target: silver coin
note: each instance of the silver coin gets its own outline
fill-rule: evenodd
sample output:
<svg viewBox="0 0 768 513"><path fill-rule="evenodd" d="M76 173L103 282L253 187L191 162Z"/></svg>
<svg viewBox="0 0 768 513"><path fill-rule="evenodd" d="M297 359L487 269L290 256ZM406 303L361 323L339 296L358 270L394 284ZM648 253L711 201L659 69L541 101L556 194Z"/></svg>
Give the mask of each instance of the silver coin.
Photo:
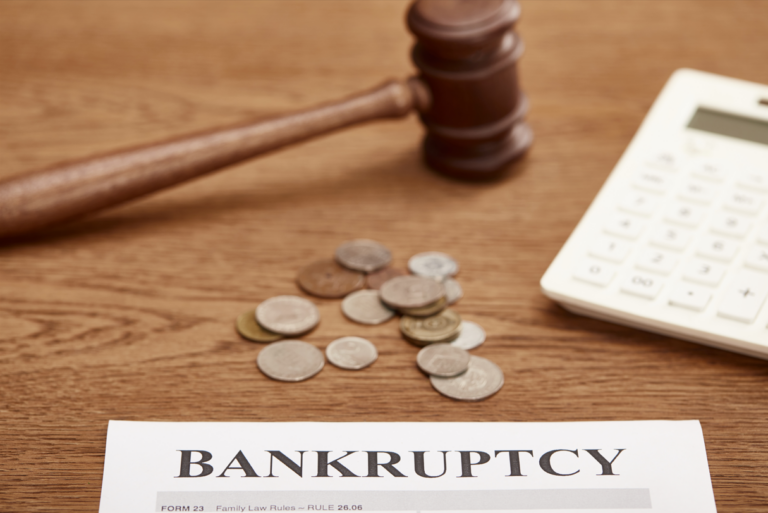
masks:
<svg viewBox="0 0 768 513"><path fill-rule="evenodd" d="M375 290L361 290L348 295L341 303L341 307L342 311L346 317L355 322L363 324L375 325L380 324L392 318L396 313L384 304L383 304L379 296L379 292Z"/></svg>
<svg viewBox="0 0 768 513"><path fill-rule="evenodd" d="M437 278L442 278L456 275L459 269L458 263L449 255L439 252L424 252L411 257L408 262L408 267L411 272L416 275Z"/></svg>
<svg viewBox="0 0 768 513"><path fill-rule="evenodd" d="M460 284L454 279L449 277L442 281L444 287L446 291L446 297L448 305L452 305L458 301L463 297L463 290Z"/></svg>
<svg viewBox="0 0 768 513"><path fill-rule="evenodd" d="M470 358L470 354L464 350L453 346L447 343L439 343L429 345L420 350L417 356L417 364L420 369L431 376L444 377L453 377L467 371Z"/></svg>
<svg viewBox="0 0 768 513"><path fill-rule="evenodd" d="M304 333L315 327L320 322L320 315L318 310L312 302L298 296L285 295L269 298L256 307L256 319L260 325L272 332L291 336Z"/></svg>
<svg viewBox="0 0 768 513"><path fill-rule="evenodd" d="M487 398L499 391L504 383L503 373L499 367L489 360L471 355L467 372L454 377L446 378L431 376L430 381L433 387L441 394L453 399L464 401L479 401Z"/></svg>
<svg viewBox="0 0 768 513"><path fill-rule="evenodd" d="M389 280L382 285L379 291L381 299L387 305L394 308L418 308L434 303L445 296L445 289L442 284L431 279L418 276L401 276Z"/></svg>
<svg viewBox="0 0 768 513"><path fill-rule="evenodd" d="M476 348L483 344L486 338L486 334L483 328L477 324L471 321L462 321L461 328L461 332L455 340L451 342L451 345L468 351Z"/></svg>
<svg viewBox="0 0 768 513"><path fill-rule="evenodd" d="M352 336L347 336L335 340L328 345L325 352L328 361L337 367L349 370L359 370L369 366L377 360L378 352L374 344L368 340L360 337Z"/></svg>
<svg viewBox="0 0 768 513"><path fill-rule="evenodd" d="M372 272L386 266L391 260L391 252L384 246L376 241L364 239L357 239L351 241L345 242L336 249L335 256L336 260L343 266L354 270L366 272Z"/></svg>
<svg viewBox="0 0 768 513"><path fill-rule="evenodd" d="M282 381L295 382L306 380L320 372L324 365L325 361L322 351L310 344L299 340L285 340L273 343L261 350L257 358L257 365L261 372L271 379Z"/></svg>

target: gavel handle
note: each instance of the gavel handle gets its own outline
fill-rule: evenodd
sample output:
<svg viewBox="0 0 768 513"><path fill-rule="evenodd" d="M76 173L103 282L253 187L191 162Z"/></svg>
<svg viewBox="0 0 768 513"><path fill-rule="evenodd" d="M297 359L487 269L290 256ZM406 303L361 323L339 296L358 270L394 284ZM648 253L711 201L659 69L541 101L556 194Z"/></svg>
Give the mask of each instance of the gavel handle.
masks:
<svg viewBox="0 0 768 513"><path fill-rule="evenodd" d="M430 102L427 87L416 78L404 80L391 80L376 88L338 101L295 113L254 123L221 129L127 150L16 177L0 182L0 238L23 234L103 209L179 183L266 152L350 125L374 119L404 116L414 109L425 110Z"/></svg>

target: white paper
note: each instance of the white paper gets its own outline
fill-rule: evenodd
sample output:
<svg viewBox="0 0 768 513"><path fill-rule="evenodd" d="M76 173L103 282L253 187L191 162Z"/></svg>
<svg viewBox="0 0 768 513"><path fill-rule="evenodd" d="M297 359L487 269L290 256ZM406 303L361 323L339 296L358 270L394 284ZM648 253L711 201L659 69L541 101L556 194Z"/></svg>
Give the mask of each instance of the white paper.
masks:
<svg viewBox="0 0 768 513"><path fill-rule="evenodd" d="M187 512L247 512L342 513L371 512L508 511L625 513L631 511L716 513L702 430L698 421L657 421L546 423L176 423L110 421L108 432L100 513Z"/></svg>

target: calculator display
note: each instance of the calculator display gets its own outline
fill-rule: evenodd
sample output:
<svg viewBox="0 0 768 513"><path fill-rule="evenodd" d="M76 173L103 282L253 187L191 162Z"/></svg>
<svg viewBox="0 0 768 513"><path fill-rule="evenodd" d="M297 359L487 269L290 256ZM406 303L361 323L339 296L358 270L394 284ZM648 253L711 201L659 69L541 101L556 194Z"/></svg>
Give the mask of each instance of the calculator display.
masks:
<svg viewBox="0 0 768 513"><path fill-rule="evenodd" d="M762 120L746 117L709 109L703 107L699 107L689 123L688 128L696 129L768 145L768 122Z"/></svg>

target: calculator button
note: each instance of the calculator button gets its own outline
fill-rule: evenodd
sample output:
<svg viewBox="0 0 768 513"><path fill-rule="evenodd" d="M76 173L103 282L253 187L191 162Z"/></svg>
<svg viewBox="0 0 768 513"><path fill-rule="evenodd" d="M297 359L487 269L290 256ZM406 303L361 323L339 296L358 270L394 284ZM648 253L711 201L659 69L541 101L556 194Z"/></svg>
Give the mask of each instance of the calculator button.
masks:
<svg viewBox="0 0 768 513"><path fill-rule="evenodd" d="M745 261L745 265L751 268L762 271L768 272L768 249L757 247L753 247L747 254Z"/></svg>
<svg viewBox="0 0 768 513"><path fill-rule="evenodd" d="M766 223L761 229L759 233L758 234L758 240L759 242L764 244L768 244L768 223Z"/></svg>
<svg viewBox="0 0 768 513"><path fill-rule="evenodd" d="M746 323L754 322L768 294L768 276L758 274L743 270L728 286L717 314L722 317Z"/></svg>
<svg viewBox="0 0 768 513"><path fill-rule="evenodd" d="M617 216L610 219L604 227L604 231L607 233L628 239L633 240L637 239L641 233L645 224L638 220L628 216Z"/></svg>
<svg viewBox="0 0 768 513"><path fill-rule="evenodd" d="M759 213L763 205L762 199L757 196L743 192L734 192L727 195L723 204L724 207L735 211L753 215Z"/></svg>
<svg viewBox="0 0 768 513"><path fill-rule="evenodd" d="M725 168L717 164L710 162L702 162L693 165L690 169L691 172L694 176L714 182L721 182L728 176Z"/></svg>
<svg viewBox="0 0 768 513"><path fill-rule="evenodd" d="M705 210L703 208L682 203L676 202L671 205L665 214L665 219L671 222L687 226L694 227L698 226L701 222L705 214Z"/></svg>
<svg viewBox="0 0 768 513"><path fill-rule="evenodd" d="M578 265L574 271L573 277L579 280L603 287L609 284L616 272L616 268L612 265L592 260L584 260Z"/></svg>
<svg viewBox="0 0 768 513"><path fill-rule="evenodd" d="M670 179L669 176L661 172L652 170L642 170L635 175L633 183L638 188L657 193L664 193L669 186Z"/></svg>
<svg viewBox="0 0 768 513"><path fill-rule="evenodd" d="M696 311L700 311L704 310L712 297L712 293L708 290L698 287L682 283L678 283L671 287L671 291L669 297L669 303L674 306L682 307Z"/></svg>
<svg viewBox="0 0 768 513"><path fill-rule="evenodd" d="M623 262L626 258L630 251L631 245L625 242L607 237L600 237L591 247L589 253L592 256L618 263Z"/></svg>
<svg viewBox="0 0 768 513"><path fill-rule="evenodd" d="M676 152L668 150L662 150L657 152L651 153L645 161L646 165L659 169L669 171L673 171L678 168L681 160L680 157Z"/></svg>
<svg viewBox="0 0 768 513"><path fill-rule="evenodd" d="M650 241L654 245L674 250L681 251L688 245L692 237L691 232L685 229L673 226L659 225L653 232Z"/></svg>
<svg viewBox="0 0 768 513"><path fill-rule="evenodd" d="M692 201L704 204L710 203L715 197L717 193L717 189L713 186L710 186L696 182L687 182L679 192L678 195L681 199Z"/></svg>
<svg viewBox="0 0 768 513"><path fill-rule="evenodd" d="M683 270L683 279L709 286L717 286L721 281L726 271L726 267L721 265L701 260L695 259L686 264Z"/></svg>
<svg viewBox="0 0 768 513"><path fill-rule="evenodd" d="M701 239L697 248L697 255L710 258L726 262L730 262L734 257L738 251L738 244L718 236L706 235Z"/></svg>
<svg viewBox="0 0 768 513"><path fill-rule="evenodd" d="M630 294L642 297L648 299L654 299L658 294L662 287L662 280L656 277L644 273L634 272L627 276L621 285L621 291Z"/></svg>
<svg viewBox="0 0 768 513"><path fill-rule="evenodd" d="M738 238L743 238L750 230L752 226L751 222L743 217L733 214L717 213L714 217L711 227L711 231L720 234Z"/></svg>
<svg viewBox="0 0 768 513"><path fill-rule="evenodd" d="M658 201L654 198L646 194L637 192L632 192L624 196L618 207L624 211L644 216L649 216L655 211L658 205Z"/></svg>
<svg viewBox="0 0 768 513"><path fill-rule="evenodd" d="M687 149L690 153L699 154L707 154L711 152L715 145L711 140L704 139L700 137L692 136L687 137L687 143L686 145Z"/></svg>
<svg viewBox="0 0 768 513"><path fill-rule="evenodd" d="M765 173L757 171L749 172L749 171L740 175L737 180L737 184L748 189L763 192L768 192L768 173Z"/></svg>
<svg viewBox="0 0 768 513"><path fill-rule="evenodd" d="M655 249L647 248L641 252L636 262L636 267L649 271L667 275L673 270L677 262L677 258L671 254Z"/></svg>

